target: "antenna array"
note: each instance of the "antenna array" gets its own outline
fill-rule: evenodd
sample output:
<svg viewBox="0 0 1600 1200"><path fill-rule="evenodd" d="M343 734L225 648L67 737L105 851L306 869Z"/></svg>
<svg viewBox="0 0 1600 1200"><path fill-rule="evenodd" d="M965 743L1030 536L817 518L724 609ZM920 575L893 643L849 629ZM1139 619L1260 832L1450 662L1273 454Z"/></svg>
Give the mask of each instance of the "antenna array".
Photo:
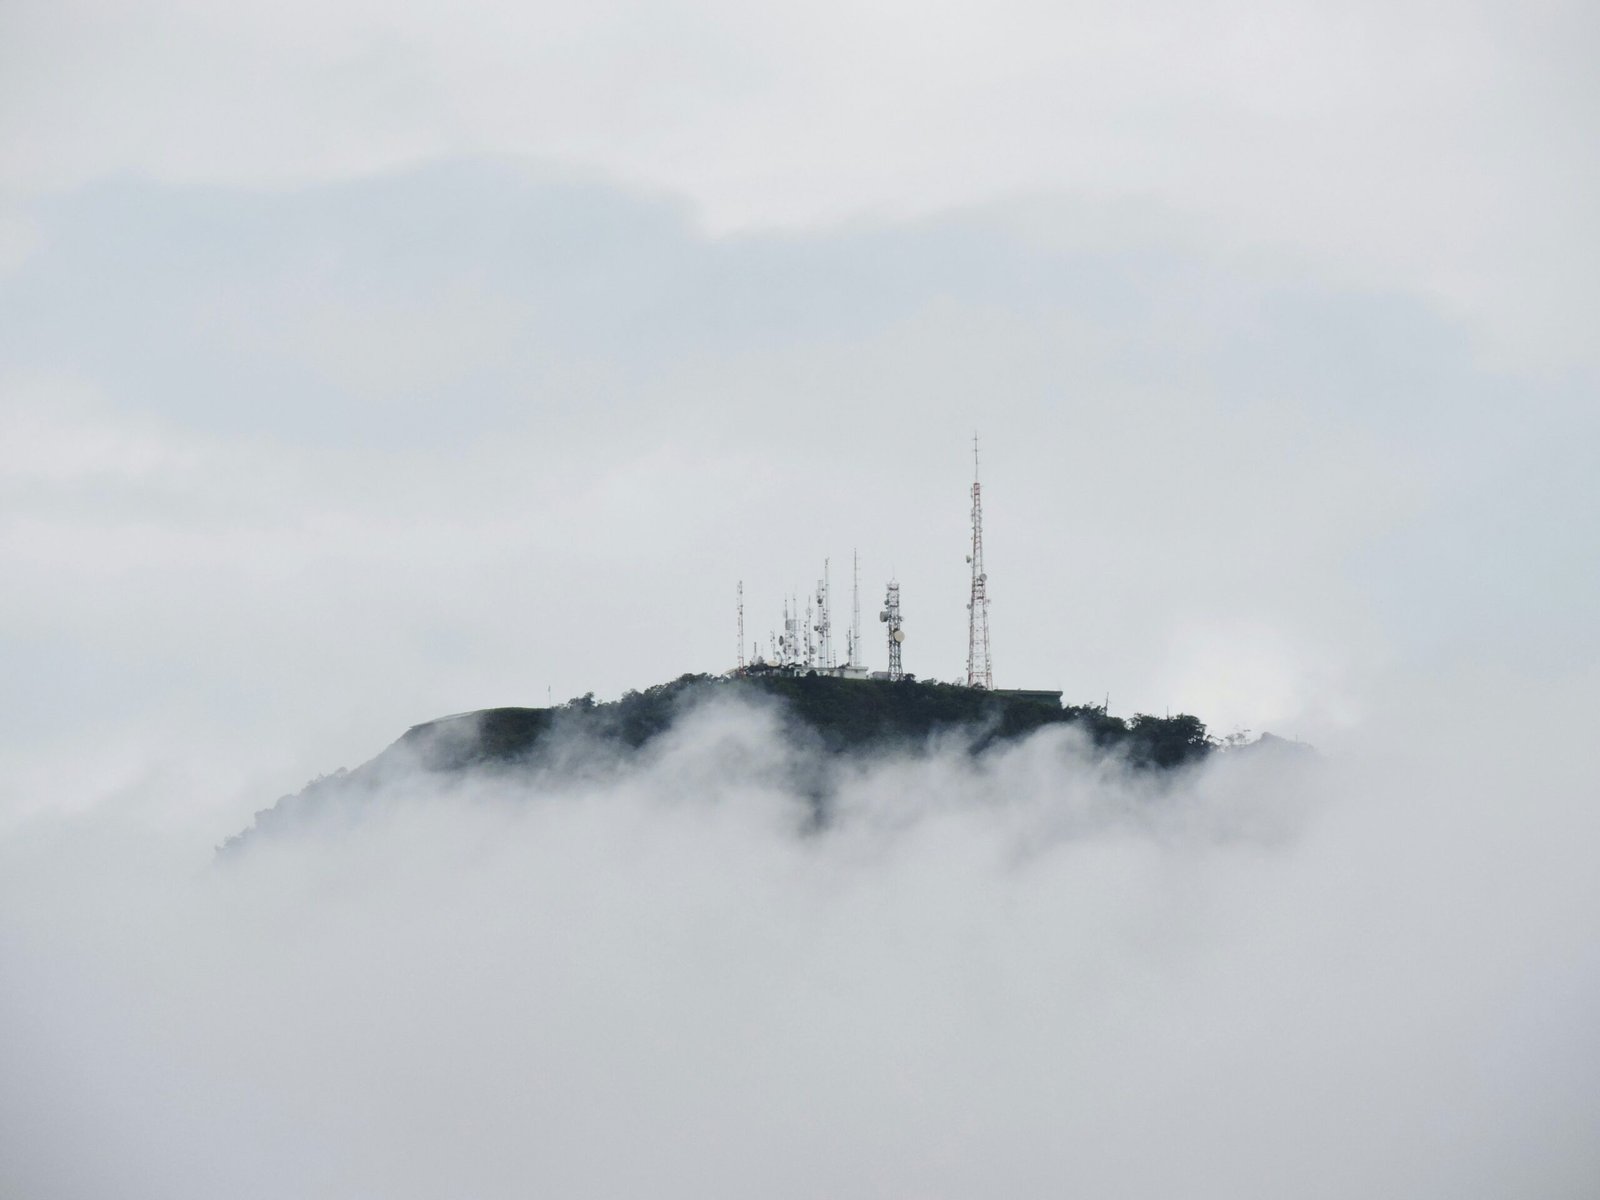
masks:
<svg viewBox="0 0 1600 1200"><path fill-rule="evenodd" d="M824 572L814 591L806 596L803 609L798 594L790 593L784 600L781 627L769 635L771 659L762 658L758 643L752 643L749 661L745 654L743 583L738 583L738 670L747 670L840 674L860 678L867 677L862 640L859 553L852 552L852 618L847 635L846 661L841 671L832 639L831 561L824 558ZM982 499L979 437L973 434L974 475L971 490L971 545L967 560L971 568L966 686L977 689L994 689L989 623L989 600L984 559ZM872 678L903 679L902 648L905 636L900 605L900 584L894 578L887 583L884 606L878 617L886 626L889 670Z"/></svg>

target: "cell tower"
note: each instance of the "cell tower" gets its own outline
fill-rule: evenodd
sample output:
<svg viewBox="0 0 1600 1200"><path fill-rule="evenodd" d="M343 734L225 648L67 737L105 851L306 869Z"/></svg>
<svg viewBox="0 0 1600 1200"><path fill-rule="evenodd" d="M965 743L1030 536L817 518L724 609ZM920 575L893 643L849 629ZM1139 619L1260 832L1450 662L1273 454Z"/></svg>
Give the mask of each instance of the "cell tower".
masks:
<svg viewBox="0 0 1600 1200"><path fill-rule="evenodd" d="M743 598L743 584L741 579L737 587L737 667L742 672L746 666L745 649L744 603Z"/></svg>
<svg viewBox="0 0 1600 1200"><path fill-rule="evenodd" d="M806 603L803 626L804 642L804 665L809 669L816 665L816 647L814 637L815 627L812 597L808 595ZM797 602L796 612L798 617L799 610Z"/></svg>
<svg viewBox="0 0 1600 1200"><path fill-rule="evenodd" d="M832 647L831 634L830 583L830 560L824 559L824 577L818 581L817 594L817 621L814 627L819 639L818 665L825 669L832 670L836 665Z"/></svg>
<svg viewBox="0 0 1600 1200"><path fill-rule="evenodd" d="M799 657L799 644L797 634L798 621L794 613L793 603L791 597L785 597L783 612L783 634L780 640L780 664L787 666L796 664Z"/></svg>
<svg viewBox="0 0 1600 1200"><path fill-rule="evenodd" d="M971 513L972 531L971 551L968 558L971 568L971 589L969 601L969 648L967 664L967 687L992 689L993 685L988 616L987 580L983 560L981 486L978 473L979 459L978 436L974 434L974 482L971 489L972 507Z"/></svg>
<svg viewBox="0 0 1600 1200"><path fill-rule="evenodd" d="M859 584L859 553L853 550L853 588L852 593L853 609L849 651L849 666L858 668L861 664L861 614Z"/></svg>
<svg viewBox="0 0 1600 1200"><path fill-rule="evenodd" d="M880 613L880 620L886 624L888 647L888 679L899 680L902 676L902 664L901 649L905 638L901 619L899 582L891 580L887 586L884 609Z"/></svg>

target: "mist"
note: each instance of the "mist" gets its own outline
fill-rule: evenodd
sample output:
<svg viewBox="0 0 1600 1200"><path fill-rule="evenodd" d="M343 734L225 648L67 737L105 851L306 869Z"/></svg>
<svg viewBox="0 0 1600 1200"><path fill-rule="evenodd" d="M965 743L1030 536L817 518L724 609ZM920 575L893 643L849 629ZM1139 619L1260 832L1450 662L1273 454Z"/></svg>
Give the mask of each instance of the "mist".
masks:
<svg viewBox="0 0 1600 1200"><path fill-rule="evenodd" d="M831 764L831 820L817 828L794 766L802 754L772 710L727 701L700 707L632 763L454 783L401 772L360 810L334 810L218 858L204 799L108 803L17 823L0 837L0 1190L18 1197L870 1196L1588 1196L1600 1174L1597 892L1587 860L1596 832L1591 767L1567 751L1559 716L1531 729L1457 723L1468 707L1441 695L1309 762L1226 754L1164 783L1097 757L1061 727L974 760L960 743Z"/></svg>
<svg viewBox="0 0 1600 1200"><path fill-rule="evenodd" d="M1600 1196L1600 789L1591 716L1600 683L1600 339L1599 4L1358 3L813 5L285 2L14 0L0 6L0 1196L0 1200L488 1200L557 1197L1539 1198ZM368 793L331 785L254 828L253 815L439 715L619 694L734 666L819 576L874 603L897 580L919 681L968 678L973 435L979 434L996 685L1306 740L1317 757L1215 752L1202 769L1159 776L1095 754L1060 727L975 755L960 737L892 755L826 757L769 708L709 704L633 755L574 741L539 769L459 775L399 765Z"/></svg>

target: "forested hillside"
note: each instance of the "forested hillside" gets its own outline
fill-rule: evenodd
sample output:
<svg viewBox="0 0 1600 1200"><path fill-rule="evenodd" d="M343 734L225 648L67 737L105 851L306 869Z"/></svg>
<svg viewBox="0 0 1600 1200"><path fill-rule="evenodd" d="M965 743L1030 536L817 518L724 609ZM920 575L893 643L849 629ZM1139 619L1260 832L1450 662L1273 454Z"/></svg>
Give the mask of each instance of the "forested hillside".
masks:
<svg viewBox="0 0 1600 1200"><path fill-rule="evenodd" d="M489 709L446 717L415 726L378 757L356 769L325 776L257 815L254 826L228 843L236 847L251 833L283 827L326 806L373 799L386 786L413 782L420 776L448 784L453 777L511 778L554 769L577 771L640 751L699 706L722 700L775 706L785 738L812 752L804 788L822 807L827 764L837 756L880 750L913 751L954 740L975 757L1050 725L1080 729L1092 747L1140 772L1171 770L1201 761L1216 745L1199 719L1191 715L1114 717L1098 706L1057 704L1046 694L984 691L944 683L779 675L736 677L687 675L604 703L587 694L556 707Z"/></svg>

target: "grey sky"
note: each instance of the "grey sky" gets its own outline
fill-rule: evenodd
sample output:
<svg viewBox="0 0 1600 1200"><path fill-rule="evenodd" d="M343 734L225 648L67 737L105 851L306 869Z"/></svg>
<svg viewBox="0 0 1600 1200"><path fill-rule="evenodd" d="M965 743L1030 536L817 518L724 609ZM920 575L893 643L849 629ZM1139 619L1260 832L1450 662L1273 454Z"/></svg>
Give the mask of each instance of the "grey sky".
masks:
<svg viewBox="0 0 1600 1200"><path fill-rule="evenodd" d="M1588 1169L1564 1123L1593 1108L1592 1086L1553 1065L1594 988L1595 898L1570 850L1591 843L1595 772L1578 719L1599 685L1600 484L1596 484L1600 9L1583 3L732 4L73 3L12 0L0 10L0 622L0 861L15 868L0 953L45 978L59 934L90 981L120 964L119 899L145 895L168 942L227 951L229 920L256 912L166 887L270 800L444 712L622 690L732 665L734 584L744 580L750 637L765 639L785 592L810 588L828 556L839 596L858 547L868 625L890 572L903 584L909 671L947 680L962 670L970 435L983 432L996 681L1113 705L1307 737L1345 766L1320 843L1249 867L1096 841L1040 896L962 883L978 932L1004 937L1001 915L1081 902L1109 919L1110 992L1183 1043L1183 1016L1144 991L1143 970L1183 972L1212 1014L1256 993L1294 1000L1325 984L1351 1003L1362 1071L1337 1075L1337 1096L1360 1095L1386 1046L1421 1045L1415 1088L1384 1110L1415 1116L1465 1077L1458 1056L1479 1045L1507 1055L1485 1075L1555 1118L1517 1123L1489 1096L1449 1131L1502 1139L1488 1179L1528 1185L1537 1161ZM283 933L268 916L218 987L274 998ZM937 841L891 880L936 898L942 865L986 869ZM1174 957L1147 962L1114 917L1148 900ZM614 882L604 819L552 843ZM932 958L884 984L892 1007L959 957L939 926ZM1445 967L1392 1022L1372 978L1403 991L1435 947ZM131 854L150 871L67 904L76 883ZM91 992L70 981L16 994L30 1019ZM140 959L129 970L210 1010L206 987ZM893 942L887 925L820 963L838 973ZM691 889L713 860L685 850L659 882ZM625 962L631 925L603 918L599 955ZM344 914L358 925L397 900L375 883ZM723 829L733 859L793 851ZM787 892L767 915L823 939ZM1223 1066L1209 1059L1182 1083L1191 1107ZM1055 977L1023 975L1009 1001L1034 1005ZM262 885L291 895L320 852ZM1267 1050L1302 1048L1279 1007ZM1423 1037L1457 984L1466 1010ZM423 987L418 1021L459 1010ZM687 1012L703 994L675 975L664 984ZM1134 883L1092 869L1129 851ZM1009 1134L986 1129L972 1145L1000 1158ZM1413 1194L1461 1194L1448 1169ZM1289 1069L1263 1052L1260 1096ZM627 837L684 847L647 820ZM74 1098L37 1045L28 1061ZM508 867L484 894L521 896ZM321 916L287 899L286 929ZM1371 951L1350 978L1326 963ZM97 1032L118 1054L149 1041ZM714 1115L741 1092L707 1086ZM1363 944L1367 918L1397 935ZM892 796L929 782L883 777ZM681 797L672 774L645 796Z"/></svg>
<svg viewBox="0 0 1600 1200"><path fill-rule="evenodd" d="M1271 725L1325 740L1358 716L1366 674L1427 654L1478 655L1495 639L1593 649L1594 556L1577 553L1596 501L1582 465L1595 431L1588 390L1569 369L1558 382L1488 364L1469 327L1414 294L1357 289L1264 260L1231 258L1149 202L1129 213L1069 198L1005 201L905 222L707 236L687 203L510 160L458 161L285 191L108 180L36 205L37 247L0 280L0 347L7 365L6 547L15 579L3 637L36 682L15 697L10 728L49 735L171 710L179 721L250 711L297 742L343 726L355 753L438 711L635 686L732 661L732 584L745 579L751 637L764 637L785 591L810 587L830 555L839 585L859 545L869 616L890 570L906 585L909 669L944 679L961 671L969 435L986 432L996 652L1002 680L1140 708L1194 710L1221 727Z"/></svg>

